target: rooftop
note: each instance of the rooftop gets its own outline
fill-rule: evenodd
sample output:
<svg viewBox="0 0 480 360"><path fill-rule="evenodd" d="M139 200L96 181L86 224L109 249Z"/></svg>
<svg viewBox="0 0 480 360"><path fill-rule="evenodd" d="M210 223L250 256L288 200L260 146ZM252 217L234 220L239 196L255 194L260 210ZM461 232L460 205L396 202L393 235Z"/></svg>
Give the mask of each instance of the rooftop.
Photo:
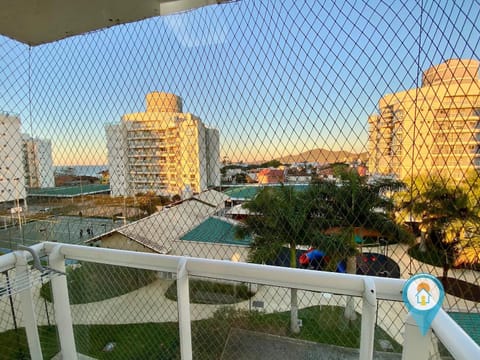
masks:
<svg viewBox="0 0 480 360"><path fill-rule="evenodd" d="M214 217L210 217L180 238L182 240L205 242L222 244L239 245L244 245L248 246L251 242L251 238L237 239L235 236L235 224L231 222Z"/></svg>
<svg viewBox="0 0 480 360"><path fill-rule="evenodd" d="M28 196L33 197L42 197L65 198L69 198L76 197L84 195L90 195L102 193L108 193L110 190L110 185L100 184L84 184L86 185L70 186L64 187L42 188L33 188L28 190Z"/></svg>

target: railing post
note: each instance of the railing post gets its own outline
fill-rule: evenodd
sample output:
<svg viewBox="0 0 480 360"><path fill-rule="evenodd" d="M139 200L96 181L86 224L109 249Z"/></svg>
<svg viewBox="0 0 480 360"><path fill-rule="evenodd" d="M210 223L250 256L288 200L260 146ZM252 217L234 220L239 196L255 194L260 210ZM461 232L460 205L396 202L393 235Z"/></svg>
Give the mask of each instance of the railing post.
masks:
<svg viewBox="0 0 480 360"><path fill-rule="evenodd" d="M20 304L26 332L28 345L31 359L37 360L41 360L43 359L38 331L31 286L23 288L25 284L31 284L31 281L29 271L29 267L24 251L15 251L16 261L16 270L15 281L16 285L23 287L19 292Z"/></svg>
<svg viewBox="0 0 480 360"><path fill-rule="evenodd" d="M416 359L417 360L425 360L429 359L430 348L431 342L431 334L432 332L430 328L424 336L423 336L420 331L418 326L413 318L413 316L409 313L405 322L404 344L403 345L402 360Z"/></svg>
<svg viewBox="0 0 480 360"><path fill-rule="evenodd" d="M374 340L376 317L377 303L375 283L371 277L364 277L364 288L362 306L362 315L360 345L360 349L359 360L369 360L373 358Z"/></svg>
<svg viewBox="0 0 480 360"><path fill-rule="evenodd" d="M179 325L181 360L191 360L192 358L191 322L190 312L189 283L187 267L187 258L182 258L178 264L177 273L177 289Z"/></svg>
<svg viewBox="0 0 480 360"><path fill-rule="evenodd" d="M54 276L51 280L54 310L61 350L62 359L77 359L72 320L66 276ZM57 245L53 250L49 256L49 264L52 269L60 272L65 273L65 259L60 250L61 245Z"/></svg>

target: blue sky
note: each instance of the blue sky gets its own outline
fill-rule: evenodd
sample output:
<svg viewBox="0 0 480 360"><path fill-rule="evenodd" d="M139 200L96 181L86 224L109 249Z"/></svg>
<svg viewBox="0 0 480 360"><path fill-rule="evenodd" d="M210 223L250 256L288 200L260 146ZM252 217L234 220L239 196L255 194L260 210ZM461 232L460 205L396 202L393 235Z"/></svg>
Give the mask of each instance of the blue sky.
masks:
<svg viewBox="0 0 480 360"><path fill-rule="evenodd" d="M366 151L368 115L374 112L379 99L385 94L417 86L420 72L449 58L479 58L479 5L471 1L441 2L423 0L423 13L416 1L356 1L351 4L335 1L259 1L243 0L232 4L202 8L196 11L119 26L31 48L1 37L0 73L3 80L0 85L0 110L21 114L24 131L38 137L53 139L55 164L98 164L106 162L104 124L119 121L122 114L144 110L146 93L157 90L176 93L183 98L184 111L196 114L208 125L220 129L222 156L244 161L268 159L316 148Z"/></svg>

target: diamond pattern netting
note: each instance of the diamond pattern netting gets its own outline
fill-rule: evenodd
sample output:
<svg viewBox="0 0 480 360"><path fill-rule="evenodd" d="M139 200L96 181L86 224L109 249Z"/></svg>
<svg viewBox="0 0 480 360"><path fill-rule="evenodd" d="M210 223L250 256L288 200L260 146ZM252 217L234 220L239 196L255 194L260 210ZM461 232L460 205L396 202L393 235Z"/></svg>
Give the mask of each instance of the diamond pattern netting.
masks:
<svg viewBox="0 0 480 360"><path fill-rule="evenodd" d="M296 260L312 245L332 259L305 267L343 270L349 241L334 246L318 234L337 236L339 229L368 228L370 233L351 232L350 240L360 236L364 242L355 246L357 269L369 274L405 278L422 271L444 278L449 291L444 308L457 312L478 313L479 251L478 221L480 96L478 70L480 4L476 1L398 1L394 3L362 1L262 1L244 0L118 26L33 47L0 37L0 157L1 212L0 252L47 240L227 260L239 261L256 260L283 266L291 265L287 246L298 246ZM127 347L138 349L141 337L170 359L178 355L178 337L169 335L177 329L176 300L165 300L165 293L174 280L166 273L159 279L105 266L97 271L97 277L134 279L145 276L135 290L127 288L111 296L111 302L85 305L72 303L77 345L94 353L112 342L117 350L128 344L108 337L112 325L136 324L135 333ZM219 357L236 321L246 330L257 328L274 335L290 335L286 318L262 316L290 310L290 290L259 285L258 292L230 310L193 306L193 317L208 321L194 325L194 353L207 359L212 334L223 334L215 348ZM54 177L28 167L20 158L30 152L20 139L20 133L51 142L56 184L80 188L78 197L63 190L65 196L28 196L26 205L24 187L36 177ZM251 182L271 182L307 185L313 178L324 187L308 199L299 191L267 199L257 214L270 215L272 223L252 222L244 240L239 240L236 226L246 218L246 209L234 207L256 195ZM342 343L344 328L321 340L307 333L313 331L308 318L335 316L337 306L345 306L346 300L334 294L298 293L305 340ZM396 175L406 186L376 189L366 181L335 191L323 181L339 173L334 164L343 164L360 173ZM182 110L167 128L155 125L148 112L144 96L155 91L177 94L182 100ZM383 302L379 309L379 339L385 336L387 352L400 350L403 312L395 303ZM181 127L189 113L197 117L207 126L218 130L218 152L213 137L200 125L197 136ZM98 171L109 169L112 196L88 194L91 181L100 183ZM453 66L444 71L438 66L450 59L473 59L474 75ZM41 326L47 326L50 303L37 295ZM7 301L0 316L1 331L11 330ZM448 86L428 85L428 81L454 73ZM208 188L219 192L214 195L196 194L197 199L171 204ZM108 293L119 284L107 283L105 288L87 289L83 292ZM388 228L390 218L410 229L405 239L401 228ZM276 175L264 175L259 169L284 165ZM197 155L210 145L213 150L203 157ZM159 298L167 302L164 308L158 308ZM322 311L331 306L333 316ZM86 174L85 166L97 166ZM107 129L116 129L113 138ZM24 206L21 214L13 209Z"/></svg>

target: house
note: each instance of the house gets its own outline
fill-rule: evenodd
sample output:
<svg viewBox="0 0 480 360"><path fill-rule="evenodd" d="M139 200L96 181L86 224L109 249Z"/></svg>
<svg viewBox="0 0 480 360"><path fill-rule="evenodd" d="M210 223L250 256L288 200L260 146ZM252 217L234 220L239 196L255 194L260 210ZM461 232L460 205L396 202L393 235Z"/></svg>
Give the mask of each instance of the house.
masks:
<svg viewBox="0 0 480 360"><path fill-rule="evenodd" d="M263 169L259 171L257 175L257 179L258 183L263 184L269 184L284 183L285 181L285 174L284 170L282 170L269 168L267 169Z"/></svg>
<svg viewBox="0 0 480 360"><path fill-rule="evenodd" d="M225 213L225 202L228 198L226 194L213 190L208 190L153 214L149 216L116 229L87 241L87 244L96 246L134 251L207 258L225 260L238 259L246 262L249 246L249 239L240 240L234 239L234 227L239 222L217 215Z"/></svg>

